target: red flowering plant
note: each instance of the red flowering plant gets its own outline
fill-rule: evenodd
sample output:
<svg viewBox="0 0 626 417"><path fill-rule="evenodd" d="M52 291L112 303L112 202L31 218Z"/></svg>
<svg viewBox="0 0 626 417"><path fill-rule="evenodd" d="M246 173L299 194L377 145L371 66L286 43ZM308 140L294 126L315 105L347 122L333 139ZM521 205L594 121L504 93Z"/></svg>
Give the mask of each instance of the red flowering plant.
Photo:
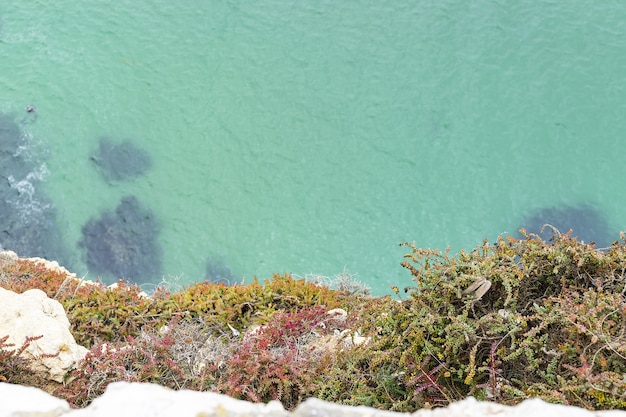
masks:
<svg viewBox="0 0 626 417"><path fill-rule="evenodd" d="M233 355L227 362L226 369L219 379L217 389L233 397L258 402L263 401L280 400L287 409L293 408L315 390L315 378L332 360L338 338L333 336L343 330L345 325L345 317L339 314L329 313L323 306L301 308L298 312L278 311L267 324L249 332L234 346Z"/></svg>
<svg viewBox="0 0 626 417"><path fill-rule="evenodd" d="M8 342L9 336L0 337L0 382L18 383L17 384L26 382L34 376L34 372L30 369L28 360L20 355L29 347L30 343L41 338L43 336L28 337L20 347L16 347L15 344Z"/></svg>
<svg viewBox="0 0 626 417"><path fill-rule="evenodd" d="M228 354L227 344L219 337L212 335L209 328L204 323L184 320L177 316L159 330L150 329L136 338L129 336L123 341L99 343L91 349L64 387L57 390L56 394L64 398L74 407L85 407L95 398L102 394L109 383L118 381L135 382L149 382L175 389L190 389L201 390L213 387L214 375Z"/></svg>

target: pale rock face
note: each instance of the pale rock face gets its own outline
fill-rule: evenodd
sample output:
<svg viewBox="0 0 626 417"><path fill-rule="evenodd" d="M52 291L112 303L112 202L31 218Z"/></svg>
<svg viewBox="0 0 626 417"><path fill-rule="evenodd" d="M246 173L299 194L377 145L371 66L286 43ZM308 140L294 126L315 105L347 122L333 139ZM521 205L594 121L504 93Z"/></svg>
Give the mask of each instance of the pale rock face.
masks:
<svg viewBox="0 0 626 417"><path fill-rule="evenodd" d="M40 264L47 269L51 271L63 274L70 279L74 279L79 280L76 274L68 271L67 269L62 266L60 266L58 262L54 261L50 261L46 259L37 257L33 257L29 258L25 258L33 262Z"/></svg>
<svg viewBox="0 0 626 417"><path fill-rule="evenodd" d="M528 399L515 406L511 406L490 402L486 402L478 401L471 397L466 398L466 399L453 403L446 408L440 408L429 410L419 410L411 415L415 417L481 417L485 416L504 417L530 417L539 416L562 417L610 417L608 416L622 417L626 416L626 412L622 411L591 411L581 408L547 403L538 398Z"/></svg>
<svg viewBox="0 0 626 417"><path fill-rule="evenodd" d="M15 263L19 258L17 254L15 252L11 251L0 251L0 266L3 267L11 265Z"/></svg>
<svg viewBox="0 0 626 417"><path fill-rule="evenodd" d="M83 358L89 350L77 344L69 330L70 325L62 305L57 301L49 298L42 290L32 289L20 294L1 288L0 289L0 337L9 336L7 343L13 343L17 349L21 347L27 337L44 336L32 342L21 355L32 361L30 366L36 371L44 374L48 378L58 382L62 382L66 374L74 368L79 360ZM41 357L45 354L53 355L59 352L56 357Z"/></svg>
<svg viewBox="0 0 626 417"><path fill-rule="evenodd" d="M146 299L150 299L150 297L146 292L142 291L141 290L138 294L138 296ZM107 288L111 290L115 290L119 288L119 284L118 283L114 283L112 284L107 286ZM85 282L90 282L88 281L82 281Z"/></svg>
<svg viewBox="0 0 626 417"><path fill-rule="evenodd" d="M67 402L52 396L37 388L10 384L6 383L0 383L0 416L5 417L55 417L62 416L71 411L70 407Z"/></svg>
<svg viewBox="0 0 626 417"><path fill-rule="evenodd" d="M87 408L71 412L70 417L102 417L119 416L148 417L174 417L219 416L230 417L261 416L284 417L289 416L280 403L276 401L265 404L250 403L212 392L201 392L186 390L174 391L158 385L143 383L135 383L117 382L109 385L104 394L96 399Z"/></svg>
<svg viewBox="0 0 626 417"><path fill-rule="evenodd" d="M362 406L348 406L331 403L315 398L309 398L299 405L293 413L291 417L408 417L410 414L379 410L374 408Z"/></svg>
<svg viewBox="0 0 626 417"><path fill-rule="evenodd" d="M452 404L446 408L440 408L429 410L422 409L412 414L385 411L363 406L355 407L335 404L313 398L307 399L292 412L285 411L280 402L274 401L267 404L242 401L220 394L209 392L199 392L186 390L174 391L156 384L116 382L109 384L104 394L83 409L71 410L66 402L55 398L38 389L4 383L0 383L0 416L5 417L108 417L112 416L153 417L207 417L211 416L232 417L261 417L265 416L280 417L475 417L530 417L539 416L562 417L626 417L626 412L617 410L605 411L591 411L580 408L546 403L539 399L527 400L514 407L490 402L481 402L470 397Z"/></svg>

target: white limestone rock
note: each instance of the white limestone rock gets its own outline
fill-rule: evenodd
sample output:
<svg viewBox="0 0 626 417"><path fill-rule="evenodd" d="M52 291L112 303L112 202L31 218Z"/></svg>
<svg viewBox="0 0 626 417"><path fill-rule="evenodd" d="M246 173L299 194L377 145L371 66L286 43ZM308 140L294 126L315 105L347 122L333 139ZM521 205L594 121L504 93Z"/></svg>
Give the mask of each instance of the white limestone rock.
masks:
<svg viewBox="0 0 626 417"><path fill-rule="evenodd" d="M4 383L0 383L0 417L108 417L112 416L155 417L250 417L254 416L299 417L497 417L522 417L539 416L562 417L626 417L626 411L613 410L609 411L590 411L581 408L550 404L538 399L527 400L516 406L509 406L488 402L480 402L471 397L452 404L448 407L429 410L420 410L412 414L384 411L362 406L354 407L331 403L313 398L307 399L292 412L286 412L280 403L273 401L268 404L246 402L215 393L184 390L176 391L154 384L117 382L109 385L103 395L96 399L85 409L71 410L65 401L53 397L39 389Z"/></svg>
<svg viewBox="0 0 626 417"><path fill-rule="evenodd" d="M32 342L28 348L21 355L32 361L30 365L36 372L42 372L47 378L62 383L66 374L73 369L88 351L85 347L78 345L69 330L70 324L62 305L57 301L49 298L42 290L32 289L20 294L1 288L0 289L0 337L9 336L7 343L13 343L17 349L21 347L27 337L44 336ZM53 357L43 357L44 354L57 355Z"/></svg>
<svg viewBox="0 0 626 417"><path fill-rule="evenodd" d="M440 408L429 410L419 410L412 414L413 417L486 417L490 416L505 417L522 417L539 416L562 417L626 417L626 412L622 411L591 411L581 408L548 403L538 398L530 399L526 400L515 406L508 406L496 403L479 401L469 396L468 398L454 403L445 408Z"/></svg>
<svg viewBox="0 0 626 417"><path fill-rule="evenodd" d="M0 416L5 417L59 417L71 411L70 407L66 401L54 397L37 388L23 386L5 383L0 383Z"/></svg>
<svg viewBox="0 0 626 417"><path fill-rule="evenodd" d="M306 400L292 413L292 417L399 417L403 416L420 417L529 417L539 416L562 417L626 417L626 412L617 410L605 411L591 411L581 408L547 403L539 399L529 399L515 406L510 406L489 402L480 402L471 397L456 402L445 408L427 409L419 410L411 414L383 411L363 406L353 407L335 404L312 398Z"/></svg>
<svg viewBox="0 0 626 417"><path fill-rule="evenodd" d="M50 261L46 259L38 257L25 258L32 262L39 264L48 270L65 275L68 279L72 279L80 281L76 274L69 271L64 267L59 265L59 263L55 261Z"/></svg>
<svg viewBox="0 0 626 417"><path fill-rule="evenodd" d="M13 265L19 258L17 254L15 252L11 251L6 251L2 250L4 251L0 251L0 267L4 268L4 267Z"/></svg>
<svg viewBox="0 0 626 417"><path fill-rule="evenodd" d="M289 415L278 401L273 401L267 404L242 401L220 394L209 392L201 392L186 390L174 391L158 385L145 383L137 383L118 382L109 384L104 394L97 398L86 408L72 412L68 417L101 417L122 416L145 417L196 417L200 416L241 417L253 417L260 416L285 417Z"/></svg>
<svg viewBox="0 0 626 417"><path fill-rule="evenodd" d="M115 283L108 285L106 288L110 290L116 290L121 287L120 286L118 283ZM138 296L145 299L149 299L151 298L146 292L142 291L141 290L138 294Z"/></svg>
<svg viewBox="0 0 626 417"><path fill-rule="evenodd" d="M363 406L353 407L331 403L313 398L307 399L292 412L285 411L280 403L273 401L268 404L246 402L215 393L183 390L174 391L154 384L117 382L109 385L105 393L85 409L73 411L67 417L108 417L113 415L140 417L195 417L199 416L244 417L258 416L295 417L472 417L520 417L539 416L562 417L626 417L626 411L589 411L581 408L550 404L538 399L527 400L516 406L509 406L488 402L480 402L471 397L452 404L448 407L429 410L420 410L412 414L385 411Z"/></svg>
<svg viewBox="0 0 626 417"><path fill-rule="evenodd" d="M299 405L292 414L292 417L396 417L409 416L409 413L402 413L379 410L371 407L359 406L355 407L335 404L314 398L309 398Z"/></svg>

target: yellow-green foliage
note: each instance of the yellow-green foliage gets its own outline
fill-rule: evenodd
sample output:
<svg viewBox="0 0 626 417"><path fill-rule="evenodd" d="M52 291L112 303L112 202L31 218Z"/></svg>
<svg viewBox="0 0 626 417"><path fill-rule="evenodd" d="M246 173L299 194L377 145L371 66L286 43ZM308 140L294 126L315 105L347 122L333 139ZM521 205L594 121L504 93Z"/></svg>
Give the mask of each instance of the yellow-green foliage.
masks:
<svg viewBox="0 0 626 417"><path fill-rule="evenodd" d="M305 307L322 305L330 309L338 307L349 307L357 302L358 297L337 291L331 290L326 287L313 284L302 279L296 280L290 275L280 275L276 274L262 285L256 280L250 284L227 286L223 284L201 283L192 285L172 295L168 302L174 303L176 311L187 312L193 316L200 317L209 323L229 324L239 330L245 329L252 324L263 324L278 310L295 311Z"/></svg>
<svg viewBox="0 0 626 417"><path fill-rule="evenodd" d="M116 288L108 288L96 283L83 283L62 273L45 268L43 264L26 259L22 259L4 268L0 273L0 286L20 293L33 288L40 289L63 304L72 326L72 331L78 343L89 348L99 342L116 342L130 336L137 337L144 326L158 329L174 317L193 319L200 318L213 329L229 332L228 324L241 331L253 324L264 324L277 310L296 311L304 307L323 305L329 309L338 307L349 308L357 304L362 297L316 285L303 279L296 280L290 274L280 275L276 274L262 285L255 279L254 283L228 286L209 282L196 283L173 294L160 287L152 297L146 297L138 286L130 285L120 281Z"/></svg>
<svg viewBox="0 0 626 417"><path fill-rule="evenodd" d="M41 263L26 259L22 259L5 267L0 274L0 285L5 288L20 293L33 288L40 289L63 305L72 326L71 330L78 343L89 348L98 341L116 341L129 336L136 336L144 325L157 326L166 323L176 312L168 303L150 299L142 295L140 287L119 281L117 288L111 289L97 283L86 283L57 271L49 270Z"/></svg>

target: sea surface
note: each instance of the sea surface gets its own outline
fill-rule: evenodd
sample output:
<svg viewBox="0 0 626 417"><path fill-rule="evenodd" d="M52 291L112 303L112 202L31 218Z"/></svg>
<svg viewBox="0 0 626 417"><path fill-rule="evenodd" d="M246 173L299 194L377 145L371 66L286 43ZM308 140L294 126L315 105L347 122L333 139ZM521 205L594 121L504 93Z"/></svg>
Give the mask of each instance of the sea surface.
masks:
<svg viewBox="0 0 626 417"><path fill-rule="evenodd" d="M516 236L521 226L537 231L545 221L606 246L626 228L626 1L434 1L158 0L29 1L4 0L0 8L0 245L23 255L55 258L79 275L111 282L122 275L150 288L163 280L183 285L207 279L235 283L287 272L302 278L350 273L378 294L388 293L390 285L411 285L411 275L400 266L406 240L422 247L458 252L502 235Z"/></svg>

